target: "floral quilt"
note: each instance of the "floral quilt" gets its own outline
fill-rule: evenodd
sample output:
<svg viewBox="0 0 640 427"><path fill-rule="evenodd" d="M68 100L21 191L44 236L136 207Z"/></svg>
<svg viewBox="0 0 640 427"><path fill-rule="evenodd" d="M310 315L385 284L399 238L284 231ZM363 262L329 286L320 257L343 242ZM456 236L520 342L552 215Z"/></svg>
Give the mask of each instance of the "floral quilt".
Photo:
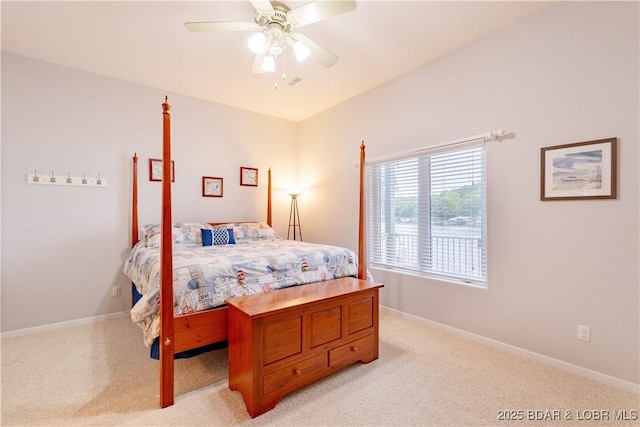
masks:
<svg viewBox="0 0 640 427"><path fill-rule="evenodd" d="M182 243L173 245L173 269L174 315L180 315L222 306L227 298L269 292L276 289L351 276L357 276L357 258L354 252L345 248L276 238L267 240L251 240L233 244L204 246L199 243ZM159 298L160 248L156 245L147 244L147 240L141 240L131 251L124 265L124 272L136 286L142 297L131 310L131 318L143 329L145 345L150 346L159 334L158 304Z"/></svg>

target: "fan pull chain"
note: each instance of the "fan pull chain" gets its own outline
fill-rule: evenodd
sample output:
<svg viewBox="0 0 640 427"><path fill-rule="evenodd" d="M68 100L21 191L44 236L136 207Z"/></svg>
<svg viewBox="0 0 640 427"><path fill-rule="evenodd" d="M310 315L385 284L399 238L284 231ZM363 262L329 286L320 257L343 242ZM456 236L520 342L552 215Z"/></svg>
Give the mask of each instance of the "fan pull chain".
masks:
<svg viewBox="0 0 640 427"><path fill-rule="evenodd" d="M285 57L286 51L283 51L281 55L282 59L282 71L283 69L282 76L282 80L286 80L286 64ZM274 83L274 89L277 90L279 86L278 85L277 77ZM277 71L278 60L280 56L276 56L275 60L276 64L276 69Z"/></svg>
<svg viewBox="0 0 640 427"><path fill-rule="evenodd" d="M285 58L286 53L286 49L284 49L282 55L282 67L283 71L282 76L282 80L286 80L286 56Z"/></svg>

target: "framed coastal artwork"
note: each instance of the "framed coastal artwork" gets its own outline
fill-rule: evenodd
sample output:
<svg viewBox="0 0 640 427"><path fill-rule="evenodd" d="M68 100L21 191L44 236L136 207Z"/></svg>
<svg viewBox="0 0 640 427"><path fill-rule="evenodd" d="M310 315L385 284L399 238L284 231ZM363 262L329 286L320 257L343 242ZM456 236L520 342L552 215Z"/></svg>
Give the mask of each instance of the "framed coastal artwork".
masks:
<svg viewBox="0 0 640 427"><path fill-rule="evenodd" d="M245 186L258 186L258 169L254 168L244 167L240 167L240 185Z"/></svg>
<svg viewBox="0 0 640 427"><path fill-rule="evenodd" d="M217 177L206 177L202 176L202 197L223 197L223 178Z"/></svg>
<svg viewBox="0 0 640 427"><path fill-rule="evenodd" d="M617 191L616 179L617 175L617 138L602 139L541 148L541 194L540 199L544 201L557 200L594 199L615 199Z"/></svg>
<svg viewBox="0 0 640 427"><path fill-rule="evenodd" d="M162 159L158 159L150 158L149 161L149 171L150 181L162 181L162 175L163 163ZM175 183L175 163L173 160L171 163L171 177L172 177L171 181Z"/></svg>

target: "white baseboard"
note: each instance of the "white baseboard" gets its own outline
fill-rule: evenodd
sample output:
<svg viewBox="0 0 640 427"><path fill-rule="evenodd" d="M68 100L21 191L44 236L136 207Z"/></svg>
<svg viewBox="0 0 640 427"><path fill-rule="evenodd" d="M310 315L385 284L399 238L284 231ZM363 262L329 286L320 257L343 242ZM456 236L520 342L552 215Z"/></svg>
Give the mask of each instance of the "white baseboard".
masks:
<svg viewBox="0 0 640 427"><path fill-rule="evenodd" d="M504 351L531 359L556 368L576 374L583 377L588 378L609 386L633 393L640 394L640 384L633 383L622 379L566 362L495 340L443 324L416 316L383 306L380 306L380 310L409 320L445 331Z"/></svg>
<svg viewBox="0 0 640 427"><path fill-rule="evenodd" d="M129 316L129 312L120 312L116 313L113 313L68 321L33 327L0 333L0 339L9 338L27 335L61 329L69 327L83 325L111 318L114 318L124 316Z"/></svg>

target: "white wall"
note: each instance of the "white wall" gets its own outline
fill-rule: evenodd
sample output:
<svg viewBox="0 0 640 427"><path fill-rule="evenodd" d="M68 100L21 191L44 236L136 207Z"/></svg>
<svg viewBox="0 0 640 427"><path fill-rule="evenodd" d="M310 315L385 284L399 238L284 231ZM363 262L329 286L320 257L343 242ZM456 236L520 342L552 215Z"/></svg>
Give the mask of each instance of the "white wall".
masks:
<svg viewBox="0 0 640 427"><path fill-rule="evenodd" d="M357 162L360 140L366 140L369 157L477 134L502 126L516 138L488 147L489 287L485 290L374 270L374 278L385 283L381 302L389 307L636 383L639 379L639 126L638 3L570 2L558 4L518 24L308 120L299 125L169 93L172 109L173 150L177 180L174 186L174 221L260 220L264 213L266 167L274 169L274 225L279 234L286 234L290 198L285 193L298 176L305 191L300 197L300 213L305 239L357 248ZM120 270L129 245L131 154L137 151L140 161L141 224L160 220L160 183L147 181L147 158L160 157L163 92L2 53L2 272L2 331L8 331L123 310L129 308L128 282ZM539 202L540 147L618 136L619 140L619 197L612 201ZM26 174L33 171L101 175L109 180L109 188L69 188L26 185ZM200 178L206 174L225 178L223 199L201 198ZM258 189L238 186L238 166L259 167L261 184ZM591 344L576 340L577 323L592 326ZM123 298L110 297L113 284L123 286Z"/></svg>
<svg viewBox="0 0 640 427"><path fill-rule="evenodd" d="M139 184L140 224L159 222L161 209L161 183L148 180L148 158L162 158L162 103L166 94L172 106L172 155L176 163L176 181L173 186L173 221L266 220L266 194L267 168L273 168L273 195L274 229L286 235L290 199L285 190L298 175L295 160L296 123L264 116L132 84L3 53L2 60L2 332L125 310L130 307L130 285L121 270L130 244L131 181L131 158L136 151L139 158ZM26 185L26 175L35 170L42 174L100 176L107 179L108 188L91 188ZM224 177L223 198L202 198L201 176ZM259 168L258 188L239 186L239 166ZM111 297L112 285L121 285L122 297Z"/></svg>
<svg viewBox="0 0 640 427"><path fill-rule="evenodd" d="M639 6L637 2L564 2L549 8L509 28L303 122L300 129L300 180L309 187L299 200L305 239L354 247L357 243L357 167L359 142L365 140L369 157L475 135L501 127L516 134L514 139L488 145L488 286L486 290L373 269L374 279L385 283L380 302L385 306L635 383L639 382L639 128ZM540 202L540 147L607 138L619 137L619 195L617 200L564 201ZM577 324L591 326L591 343L577 341Z"/></svg>

